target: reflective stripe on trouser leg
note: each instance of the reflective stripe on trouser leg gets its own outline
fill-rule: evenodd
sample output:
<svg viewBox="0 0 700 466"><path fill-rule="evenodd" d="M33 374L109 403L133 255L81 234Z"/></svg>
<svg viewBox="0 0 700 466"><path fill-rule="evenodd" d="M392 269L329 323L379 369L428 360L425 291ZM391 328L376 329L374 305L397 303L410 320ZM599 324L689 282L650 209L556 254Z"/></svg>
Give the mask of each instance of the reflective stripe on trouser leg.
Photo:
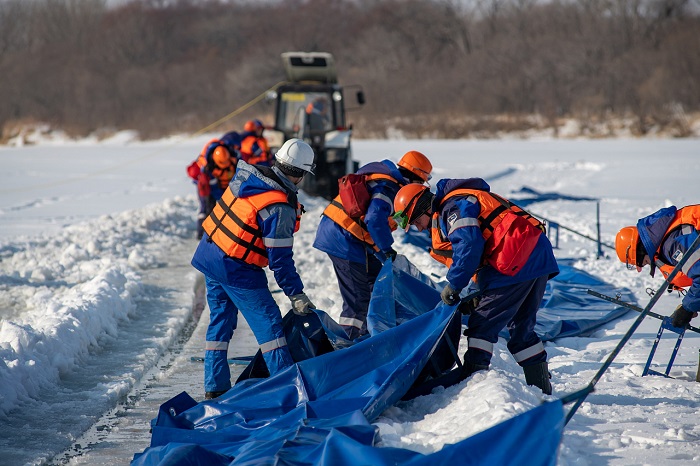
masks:
<svg viewBox="0 0 700 466"><path fill-rule="evenodd" d="M471 336L468 340L468 349L478 349L486 352L492 354L493 350L494 344L488 341L476 338L471 338Z"/></svg>
<svg viewBox="0 0 700 466"><path fill-rule="evenodd" d="M206 278L207 294L207 300L210 312L210 320L206 334L204 369L204 384L206 392L225 391L231 388L231 375L227 359L229 342L237 325L237 308L224 289L218 282Z"/></svg>
<svg viewBox="0 0 700 466"><path fill-rule="evenodd" d="M264 343L260 345L260 349L263 354L277 349L287 345L286 338L282 337L271 341Z"/></svg>
<svg viewBox="0 0 700 466"><path fill-rule="evenodd" d="M518 350L531 346L539 340L532 330L530 319L534 321L536 310L532 313L531 302L526 299L530 297L534 284L540 279L534 279L523 282L488 290L483 294L478 306L470 315L466 334L469 338L469 344L470 348L465 355L465 361L475 364L486 365L490 363L491 353L482 348L475 348L470 340L475 339L494 343L498 341L499 332L507 326L511 333L511 340L509 344L510 353L518 352L512 350L511 343L517 342ZM528 305L523 305L527 301ZM534 336L534 340L529 339Z"/></svg>
<svg viewBox="0 0 700 466"><path fill-rule="evenodd" d="M522 350L517 353L513 354L514 359L519 363L526 360L545 352L544 346L541 341L536 344L530 347L526 348Z"/></svg>
<svg viewBox="0 0 700 466"><path fill-rule="evenodd" d="M245 318L260 346L275 341L284 341L284 333L282 327L282 319L280 311L269 290L265 288L246 289L224 284L222 286ZM286 343L262 354L271 376L294 363Z"/></svg>
<svg viewBox="0 0 700 466"><path fill-rule="evenodd" d="M493 351L494 343L490 342L486 340L472 337L468 337L468 347L464 357L464 363L471 363L477 365L489 366Z"/></svg>

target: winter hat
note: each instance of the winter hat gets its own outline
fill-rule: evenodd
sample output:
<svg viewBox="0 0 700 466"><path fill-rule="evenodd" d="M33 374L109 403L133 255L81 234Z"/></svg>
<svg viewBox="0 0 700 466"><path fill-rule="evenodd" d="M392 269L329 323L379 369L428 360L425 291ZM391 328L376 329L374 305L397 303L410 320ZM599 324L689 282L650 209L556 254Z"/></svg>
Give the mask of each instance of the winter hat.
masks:
<svg viewBox="0 0 700 466"><path fill-rule="evenodd" d="M294 177L301 177L307 172L299 168L277 161L275 165L280 171L286 175Z"/></svg>

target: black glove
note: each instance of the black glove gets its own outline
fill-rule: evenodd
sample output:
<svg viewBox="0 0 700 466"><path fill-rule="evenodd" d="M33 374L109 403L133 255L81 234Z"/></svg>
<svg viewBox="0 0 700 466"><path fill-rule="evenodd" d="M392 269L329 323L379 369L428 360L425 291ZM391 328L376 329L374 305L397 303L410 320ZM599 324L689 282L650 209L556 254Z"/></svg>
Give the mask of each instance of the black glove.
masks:
<svg viewBox="0 0 700 466"><path fill-rule="evenodd" d="M313 304L305 293L289 296L291 303L293 312L298 315L305 315L310 313L312 309L316 309L316 306Z"/></svg>
<svg viewBox="0 0 700 466"><path fill-rule="evenodd" d="M389 248L389 249L383 251L383 252L387 259L391 259L393 263L397 255L397 250L396 252L393 248Z"/></svg>
<svg viewBox="0 0 700 466"><path fill-rule="evenodd" d="M480 297L474 297L474 298L462 300L459 305L458 310L464 315L470 315L478 306L480 301Z"/></svg>
<svg viewBox="0 0 700 466"><path fill-rule="evenodd" d="M448 305L452 306L458 303L460 299L459 294L461 290L456 290L448 283L444 288L441 293L441 298L444 303Z"/></svg>
<svg viewBox="0 0 700 466"><path fill-rule="evenodd" d="M674 327L681 328L685 328L690 322L692 318L697 316L699 314L696 312L692 312L685 309L681 303L676 309L671 316L672 322L671 322Z"/></svg>

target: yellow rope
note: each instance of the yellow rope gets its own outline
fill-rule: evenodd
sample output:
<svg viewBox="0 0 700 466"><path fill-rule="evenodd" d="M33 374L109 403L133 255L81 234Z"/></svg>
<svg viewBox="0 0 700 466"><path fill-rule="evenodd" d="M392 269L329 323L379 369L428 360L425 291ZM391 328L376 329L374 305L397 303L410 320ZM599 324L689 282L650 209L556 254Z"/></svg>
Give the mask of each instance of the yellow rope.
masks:
<svg viewBox="0 0 700 466"><path fill-rule="evenodd" d="M247 103L225 116L188 136L179 139L167 146L137 158L120 163L112 165L106 168L52 183L45 183L40 185L23 187L10 189L0 189L0 193L6 193L27 191L31 191L39 189L64 185L102 174L111 172L123 167L157 156L176 145L201 135L212 130L256 104L264 98L268 92L275 90L286 81L282 81L269 88Z"/></svg>

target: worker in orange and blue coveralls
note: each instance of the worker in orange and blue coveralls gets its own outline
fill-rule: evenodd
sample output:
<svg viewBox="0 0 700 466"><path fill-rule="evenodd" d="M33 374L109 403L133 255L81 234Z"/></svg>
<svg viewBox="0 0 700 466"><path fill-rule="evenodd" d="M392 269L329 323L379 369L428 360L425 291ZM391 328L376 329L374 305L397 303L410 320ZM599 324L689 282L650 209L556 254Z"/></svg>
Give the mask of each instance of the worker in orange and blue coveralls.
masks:
<svg viewBox="0 0 700 466"><path fill-rule="evenodd" d="M304 292L304 286L293 261L293 235L298 229L303 208L297 198L297 187L305 175L314 173L314 153L309 145L298 139L289 139L276 154L276 164L272 167L252 165L240 160L234 178L203 225L205 232L192 259L192 265L205 275L210 321L206 334L204 370L205 399L216 398L231 388L231 376L227 358L229 343L237 326L238 311L243 314L259 345L264 360L271 376L294 364L283 333L281 312L270 291L264 267L269 267L278 285L290 300L292 311L298 314L308 314L315 306Z"/></svg>
<svg viewBox="0 0 700 466"><path fill-rule="evenodd" d="M645 265L650 265L650 273L653 278L657 267L666 278L685 254L697 236L700 228L700 205L692 205L679 208L672 206L663 208L652 214L638 220L637 225L622 228L617 234L615 246L619 260L627 265L629 269L635 269L640 273ZM670 290L676 290L686 294L671 316L672 325L679 328L685 328L700 311L700 249L697 248L671 282Z"/></svg>
<svg viewBox="0 0 700 466"><path fill-rule="evenodd" d="M203 233L202 222L210 214L215 202L219 199L233 177L238 159L241 137L237 132L232 131L225 134L221 137L208 141L205 145L195 163L196 167L190 166L196 170L190 174L196 183L200 205L197 222L197 238L201 239Z"/></svg>
<svg viewBox="0 0 700 466"><path fill-rule="evenodd" d="M242 138L240 151L242 160L252 165L258 165L271 166L274 162L271 156L268 142L263 134L265 128L263 124L260 120L256 119L245 122L244 131L241 136Z"/></svg>
<svg viewBox="0 0 700 466"><path fill-rule="evenodd" d="M382 259L388 257L395 258L396 252L392 246L393 242L392 231L396 229L396 224L392 219L394 198L400 187L412 183L422 184L429 181L432 165L425 155L417 151L409 151L395 164L388 160L370 163L360 168L356 174L366 175L367 187L371 198L364 214L357 218L351 218L344 208L340 194L325 209L317 231L313 247L327 253L332 262L343 301L339 323L345 330L349 339L353 340L368 333L366 320L371 296L374 285L382 266Z"/></svg>
<svg viewBox="0 0 700 466"><path fill-rule="evenodd" d="M448 283L441 292L441 301L450 306L459 305L462 311L469 314L468 327L465 333L468 337L468 345L460 376L462 380L479 370L488 370L495 343L501 330L506 326L510 334L508 349L523 370L527 384L536 386L546 394L552 393L545 348L535 332L536 316L545 291L546 282L560 271L541 222L506 199L491 192L488 184L481 178L465 179L444 179L437 182L435 195L424 185L407 185L398 192L394 202L395 218L401 227L407 230L412 223L419 231L430 230L432 243L431 256L449 268L446 276ZM476 288L481 292L480 299L461 302L460 291L467 286L474 275Z"/></svg>

